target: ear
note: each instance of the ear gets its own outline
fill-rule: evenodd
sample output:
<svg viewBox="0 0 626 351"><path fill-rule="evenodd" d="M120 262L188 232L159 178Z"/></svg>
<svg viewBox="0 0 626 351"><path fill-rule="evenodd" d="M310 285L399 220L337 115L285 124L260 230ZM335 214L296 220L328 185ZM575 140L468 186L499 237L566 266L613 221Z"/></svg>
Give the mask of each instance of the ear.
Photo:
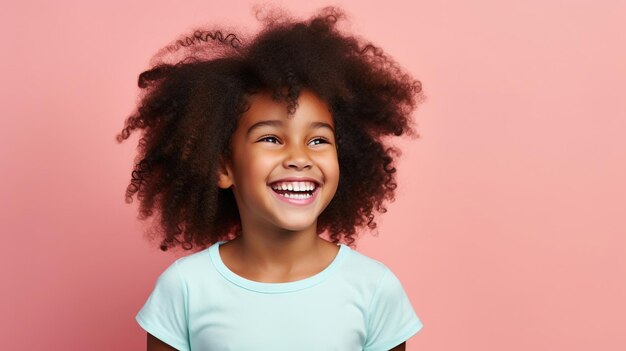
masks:
<svg viewBox="0 0 626 351"><path fill-rule="evenodd" d="M229 162L220 156L218 163L217 177L218 179L218 187L223 189L227 189L231 187L233 183L233 177Z"/></svg>

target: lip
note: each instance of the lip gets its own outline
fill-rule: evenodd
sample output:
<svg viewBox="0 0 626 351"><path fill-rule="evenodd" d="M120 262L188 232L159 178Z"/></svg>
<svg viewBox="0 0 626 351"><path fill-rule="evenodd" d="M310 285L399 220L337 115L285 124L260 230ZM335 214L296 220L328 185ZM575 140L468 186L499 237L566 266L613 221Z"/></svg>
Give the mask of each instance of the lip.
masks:
<svg viewBox="0 0 626 351"><path fill-rule="evenodd" d="M299 206L308 205L314 202L317 198L319 194L322 185L320 181L310 177L285 177L268 183L268 188L277 199L289 204ZM315 188L313 192L311 197L306 199L293 199L287 198L282 196L272 189L272 185L280 182L311 182L315 184Z"/></svg>
<svg viewBox="0 0 626 351"><path fill-rule="evenodd" d="M271 192L277 199L282 201L288 204L293 205L300 206L312 204L317 198L318 195L322 187L318 185L313 192L311 197L310 198L302 199L295 199L287 198L281 195L276 192L269 186L268 187ZM311 181L313 180L308 180Z"/></svg>
<svg viewBox="0 0 626 351"><path fill-rule="evenodd" d="M306 181L308 182L312 182L316 184L316 188L318 188L321 186L321 182L313 178L307 177L289 177L287 178L283 178L273 181L267 184L270 186L275 183L280 182L302 182Z"/></svg>

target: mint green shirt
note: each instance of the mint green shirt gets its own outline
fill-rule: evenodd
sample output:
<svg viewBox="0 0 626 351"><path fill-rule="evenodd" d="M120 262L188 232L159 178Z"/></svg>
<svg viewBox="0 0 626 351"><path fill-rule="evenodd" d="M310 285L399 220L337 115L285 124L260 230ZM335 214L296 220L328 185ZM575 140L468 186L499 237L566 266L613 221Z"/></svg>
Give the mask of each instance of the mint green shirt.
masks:
<svg viewBox="0 0 626 351"><path fill-rule="evenodd" d="M422 328L422 324L415 312L398 278L383 264L358 252L343 244L332 263L316 275L297 281L281 283L266 283L249 280L234 273L221 260L218 247L226 241L221 241L201 251L176 260L160 275L151 294L137 315L136 320L143 329L178 350L191 351L333 351L387 351L410 338Z"/></svg>

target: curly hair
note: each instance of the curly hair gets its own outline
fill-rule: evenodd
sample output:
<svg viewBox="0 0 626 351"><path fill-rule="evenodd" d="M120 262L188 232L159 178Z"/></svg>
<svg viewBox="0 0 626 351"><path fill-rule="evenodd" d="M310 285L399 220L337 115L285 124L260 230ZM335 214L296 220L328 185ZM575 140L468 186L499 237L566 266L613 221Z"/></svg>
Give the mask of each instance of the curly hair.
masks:
<svg viewBox="0 0 626 351"><path fill-rule="evenodd" d="M327 232L330 241L354 246L357 227L376 228L374 212L386 213L385 201L395 201L394 194L396 188L394 158L400 151L384 142L385 137L406 135L419 137L412 127L411 113L424 98L421 82L414 79L378 47L357 37L341 33L336 24L347 16L337 7L326 7L305 21L296 21L283 14L260 18L265 26L247 44L241 35L215 30L198 29L160 50L153 58L150 69L139 74L138 85L142 92L136 111L126 120L124 128L116 137L119 144L135 130L143 129L130 183L126 190L126 202L131 204L134 194L140 199L139 219L144 220L156 213L160 221L151 230L161 239L160 250L180 246L186 250L205 248L218 241L231 239L241 234L239 211L231 189L220 189L217 185L218 160L231 156L231 137L236 128L239 116L249 108L249 97L260 91L271 91L274 101L286 101L289 116L297 109L297 100L302 89L310 89L328 104L336 124L337 148L340 176L337 193L317 220L317 234ZM170 64L165 61L181 53L184 57Z"/></svg>

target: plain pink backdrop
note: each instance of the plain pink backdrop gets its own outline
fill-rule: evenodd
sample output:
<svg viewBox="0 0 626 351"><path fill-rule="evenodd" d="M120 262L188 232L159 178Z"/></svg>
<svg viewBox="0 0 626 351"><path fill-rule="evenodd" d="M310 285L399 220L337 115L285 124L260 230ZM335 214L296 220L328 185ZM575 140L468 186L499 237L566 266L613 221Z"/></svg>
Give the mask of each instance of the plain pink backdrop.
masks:
<svg viewBox="0 0 626 351"><path fill-rule="evenodd" d="M342 1L278 2L300 17L328 4L341 5L351 17L350 29L379 45L422 82L428 99L415 113L420 139L399 141L404 153L399 163L398 199L379 220L379 236L363 235L358 250L387 264L400 277L425 328L408 341L408 350L626 350L626 102L626 42L623 23L626 18L626 1L437 1ZM0 95L2 126L0 133L0 219L2 235L0 310L0 338L6 350L145 350L145 333L133 319L152 289L159 273L177 257L159 251L142 238L145 224L136 220L136 206L124 203L124 191L129 180L138 135L120 145L113 140L135 105L137 77L158 49L195 26L206 24L240 25L253 31L257 28L250 1L144 1L29 1L5 3L0 17Z"/></svg>

